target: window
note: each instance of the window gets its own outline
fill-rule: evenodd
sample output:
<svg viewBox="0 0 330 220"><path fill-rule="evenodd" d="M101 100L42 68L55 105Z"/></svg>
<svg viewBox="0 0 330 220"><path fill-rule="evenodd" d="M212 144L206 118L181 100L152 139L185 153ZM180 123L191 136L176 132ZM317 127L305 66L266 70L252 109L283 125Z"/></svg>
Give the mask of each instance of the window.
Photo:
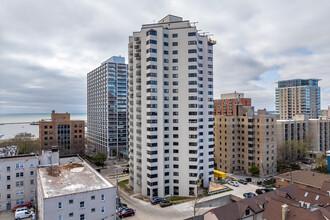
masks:
<svg viewBox="0 0 330 220"><path fill-rule="evenodd" d="M69 213L69 217L73 217L74 216L73 213Z"/></svg>
<svg viewBox="0 0 330 220"><path fill-rule="evenodd" d="M172 59L173 64L174 63L178 63L178 59Z"/></svg>
<svg viewBox="0 0 330 220"><path fill-rule="evenodd" d="M151 48L149 49L148 50L147 48L146 53L157 53L157 49Z"/></svg>
<svg viewBox="0 0 330 220"><path fill-rule="evenodd" d="M91 200L95 200L95 196L91 196Z"/></svg>
<svg viewBox="0 0 330 220"><path fill-rule="evenodd" d="M164 50L164 54L168 55L168 51L166 50Z"/></svg>
<svg viewBox="0 0 330 220"><path fill-rule="evenodd" d="M10 166L9 167L8 165L7 170L9 173L11 169L10 170Z"/></svg>
<svg viewBox="0 0 330 220"><path fill-rule="evenodd" d="M7 181L10 181L11 180L11 176L7 176Z"/></svg>
<svg viewBox="0 0 330 220"><path fill-rule="evenodd" d="M24 168L24 164L23 163L19 163L17 164L16 165L16 169L23 168Z"/></svg>
<svg viewBox="0 0 330 220"><path fill-rule="evenodd" d="M197 41L188 41L188 45L196 45L197 43Z"/></svg>
<svg viewBox="0 0 330 220"><path fill-rule="evenodd" d="M168 34L164 34L164 38L168 38Z"/></svg>
<svg viewBox="0 0 330 220"><path fill-rule="evenodd" d="M173 50L172 53L173 54L175 55L178 54L178 50Z"/></svg>
<svg viewBox="0 0 330 220"><path fill-rule="evenodd" d="M58 220L62 220L63 219L61 214L60 216L59 214L58 219Z"/></svg>
<svg viewBox="0 0 330 220"><path fill-rule="evenodd" d="M197 60L197 58L188 58L188 62L196 62Z"/></svg>
<svg viewBox="0 0 330 220"><path fill-rule="evenodd" d="M178 42L172 42L172 46L178 46Z"/></svg>
<svg viewBox="0 0 330 220"><path fill-rule="evenodd" d="M149 44L157 44L157 41L155 40L149 40L145 43L148 45Z"/></svg>
<svg viewBox="0 0 330 220"><path fill-rule="evenodd" d="M192 65L188 66L189 71L190 70L193 69L197 69L197 66L195 65Z"/></svg>
<svg viewBox="0 0 330 220"><path fill-rule="evenodd" d="M95 208L93 208L92 207L91 212L95 212Z"/></svg>
<svg viewBox="0 0 330 220"><path fill-rule="evenodd" d="M174 66L173 65L172 70L178 70L178 66Z"/></svg>
<svg viewBox="0 0 330 220"><path fill-rule="evenodd" d="M101 212L104 213L105 211L105 207L103 205L101 208Z"/></svg>
<svg viewBox="0 0 330 220"><path fill-rule="evenodd" d="M146 32L146 36L153 35L153 36L157 36L157 31L150 29L152 30L150 30Z"/></svg>
<svg viewBox="0 0 330 220"><path fill-rule="evenodd" d="M81 208L85 208L84 201L81 201L80 204L79 208L80 207Z"/></svg>
<svg viewBox="0 0 330 220"><path fill-rule="evenodd" d="M30 180L30 184L33 185L34 184L34 180L32 180L34 179Z"/></svg>
<svg viewBox="0 0 330 220"><path fill-rule="evenodd" d="M33 176L34 175L34 171L30 171L30 176Z"/></svg>
<svg viewBox="0 0 330 220"><path fill-rule="evenodd" d="M80 216L80 220L85 220L85 214L81 214Z"/></svg>
<svg viewBox="0 0 330 220"><path fill-rule="evenodd" d="M63 202L58 202L58 209L62 209L63 208L62 203Z"/></svg>
<svg viewBox="0 0 330 220"><path fill-rule="evenodd" d="M16 193L16 195L24 195L24 190L17 190Z"/></svg>
<svg viewBox="0 0 330 220"><path fill-rule="evenodd" d="M188 53L197 53L197 50L195 49L190 49L189 48Z"/></svg>
<svg viewBox="0 0 330 220"><path fill-rule="evenodd" d="M196 32L188 32L188 36L196 36Z"/></svg>
<svg viewBox="0 0 330 220"><path fill-rule="evenodd" d="M101 196L101 201L105 201L105 195L103 193Z"/></svg>
<svg viewBox="0 0 330 220"><path fill-rule="evenodd" d="M173 39L174 38L177 38L179 36L177 35L179 34L176 33L172 34Z"/></svg>
<svg viewBox="0 0 330 220"><path fill-rule="evenodd" d="M168 46L168 42L164 42L164 46Z"/></svg>

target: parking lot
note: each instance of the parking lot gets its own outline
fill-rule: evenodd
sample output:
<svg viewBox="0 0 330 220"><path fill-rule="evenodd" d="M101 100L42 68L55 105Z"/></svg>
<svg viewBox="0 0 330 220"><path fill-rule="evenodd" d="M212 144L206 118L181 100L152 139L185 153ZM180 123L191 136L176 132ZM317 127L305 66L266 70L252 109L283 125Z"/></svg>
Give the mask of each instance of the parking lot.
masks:
<svg viewBox="0 0 330 220"><path fill-rule="evenodd" d="M14 220L15 218L15 213L11 210L6 210L8 211L4 211L0 212L0 219L3 220ZM25 220L32 220L31 216L30 218L25 218Z"/></svg>
<svg viewBox="0 0 330 220"><path fill-rule="evenodd" d="M15 218L15 212L14 212L11 210L8 210L0 212L0 220L14 220ZM28 218L24 218L24 220L31 220L34 218L30 217ZM34 210L32 209L34 208L30 209L30 210Z"/></svg>

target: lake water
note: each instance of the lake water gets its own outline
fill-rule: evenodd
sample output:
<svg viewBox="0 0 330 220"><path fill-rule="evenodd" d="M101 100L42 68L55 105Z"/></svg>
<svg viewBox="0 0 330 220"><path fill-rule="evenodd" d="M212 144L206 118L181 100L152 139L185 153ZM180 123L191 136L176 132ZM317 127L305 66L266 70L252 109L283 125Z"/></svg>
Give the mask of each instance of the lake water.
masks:
<svg viewBox="0 0 330 220"><path fill-rule="evenodd" d="M3 140L13 138L16 134L25 132L30 133L36 138L40 137L39 136L39 126L37 125L30 125L31 122L37 122L41 120L42 119L49 119L51 118L51 114L45 113L42 113L38 114L0 114L0 135L4 134L3 135L3 136L0 140ZM70 115L70 119L73 120L83 120L87 121L87 114L79 113L71 113ZM6 124L8 123L20 123L18 124Z"/></svg>

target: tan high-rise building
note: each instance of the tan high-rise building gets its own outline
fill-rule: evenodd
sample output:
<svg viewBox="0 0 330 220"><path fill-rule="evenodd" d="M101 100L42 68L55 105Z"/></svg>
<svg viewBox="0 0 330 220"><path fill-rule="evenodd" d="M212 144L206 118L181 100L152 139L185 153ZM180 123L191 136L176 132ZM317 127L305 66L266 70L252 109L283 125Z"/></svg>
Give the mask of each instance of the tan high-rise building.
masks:
<svg viewBox="0 0 330 220"><path fill-rule="evenodd" d="M214 128L215 142L215 169L225 172L232 173L240 172L245 173L249 173L249 168L254 165L258 167L260 171L259 174L262 175L262 171L265 176L273 174L276 170L276 150L275 129L276 117L275 115L271 115L265 110L258 110L257 116L254 113L254 107L245 107L239 106L237 116L215 115L215 124Z"/></svg>
<svg viewBox="0 0 330 220"><path fill-rule="evenodd" d="M278 86L276 89L276 113L280 115L280 120L286 120L291 119L297 114L305 114L309 116L309 118L317 119L321 115L320 108L320 88L318 84L319 79L295 79L291 80L286 80L277 82Z"/></svg>
<svg viewBox="0 0 330 220"><path fill-rule="evenodd" d="M77 154L84 155L85 151L85 122L82 120L70 120L70 113L55 113L55 110L53 110L51 116L51 120L43 120L39 121L39 134L40 150L49 149L55 145L59 148L60 155Z"/></svg>

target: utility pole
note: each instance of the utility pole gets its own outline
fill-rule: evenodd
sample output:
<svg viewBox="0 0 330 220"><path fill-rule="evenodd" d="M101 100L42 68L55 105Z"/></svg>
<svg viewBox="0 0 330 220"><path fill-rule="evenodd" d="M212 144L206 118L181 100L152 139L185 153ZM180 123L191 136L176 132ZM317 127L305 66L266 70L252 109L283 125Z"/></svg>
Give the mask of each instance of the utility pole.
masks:
<svg viewBox="0 0 330 220"><path fill-rule="evenodd" d="M261 185L264 186L264 177L263 166L263 162L261 159L261 169L262 177L262 181Z"/></svg>

